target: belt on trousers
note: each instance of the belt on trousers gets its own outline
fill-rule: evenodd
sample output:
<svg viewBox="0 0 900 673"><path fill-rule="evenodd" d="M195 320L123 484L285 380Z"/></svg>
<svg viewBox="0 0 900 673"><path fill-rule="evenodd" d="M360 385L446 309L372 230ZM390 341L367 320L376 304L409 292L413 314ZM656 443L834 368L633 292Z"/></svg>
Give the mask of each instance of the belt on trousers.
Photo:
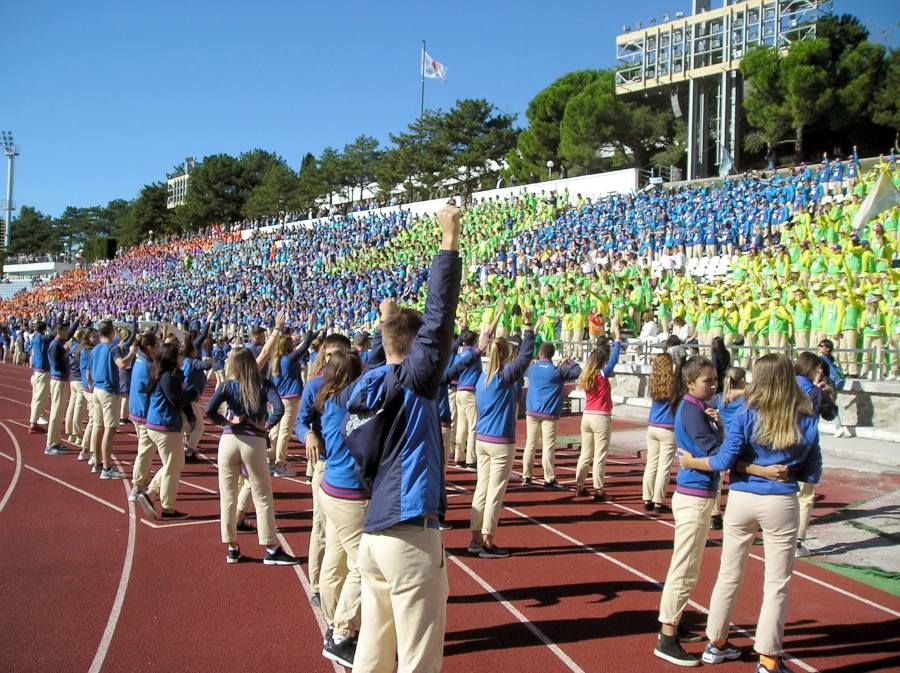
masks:
<svg viewBox="0 0 900 673"><path fill-rule="evenodd" d="M436 530L439 530L439 521L432 516L420 516L400 522L400 525L407 525Z"/></svg>

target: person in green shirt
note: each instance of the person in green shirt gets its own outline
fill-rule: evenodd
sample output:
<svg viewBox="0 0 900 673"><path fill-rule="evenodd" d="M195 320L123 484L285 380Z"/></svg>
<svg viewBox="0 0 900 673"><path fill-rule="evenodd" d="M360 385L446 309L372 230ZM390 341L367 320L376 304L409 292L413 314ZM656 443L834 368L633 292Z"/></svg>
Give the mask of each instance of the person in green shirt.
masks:
<svg viewBox="0 0 900 673"><path fill-rule="evenodd" d="M860 289L847 290L844 308L843 321L841 327L841 347L844 351L840 358L842 368L846 375L854 377L859 376L859 353L854 352L859 346L860 322L864 308L864 295Z"/></svg>
<svg viewBox="0 0 900 673"><path fill-rule="evenodd" d="M870 294L865 301L865 307L860 318L860 322L863 339L863 361L859 376L864 378L880 369L883 361L882 352L886 345L886 329L887 325L885 309L878 294Z"/></svg>
<svg viewBox="0 0 900 673"><path fill-rule="evenodd" d="M891 372L885 377L889 380L900 378L900 302L897 297L900 290L900 286L892 285L889 288L893 303L887 314L886 325L891 345Z"/></svg>
<svg viewBox="0 0 900 673"><path fill-rule="evenodd" d="M789 307L793 328L793 344L795 348L800 351L807 350L810 346L810 337L812 326L812 309L811 302L806 298L806 294L801 286L792 287L793 295L789 303Z"/></svg>

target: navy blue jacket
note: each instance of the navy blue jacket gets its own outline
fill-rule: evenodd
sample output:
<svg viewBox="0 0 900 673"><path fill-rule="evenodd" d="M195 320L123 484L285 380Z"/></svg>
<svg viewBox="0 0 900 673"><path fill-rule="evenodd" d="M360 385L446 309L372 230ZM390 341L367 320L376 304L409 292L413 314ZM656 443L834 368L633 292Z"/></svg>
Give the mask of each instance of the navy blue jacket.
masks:
<svg viewBox="0 0 900 673"><path fill-rule="evenodd" d="M347 445L357 464L362 483L371 486L371 499L364 526L364 532L381 531L401 523L423 517L435 518L446 511L442 440L437 400L442 376L448 362L461 280L461 260L457 251L441 251L433 260L429 276L429 285L422 325L414 339L409 354L403 362L367 369L351 393L343 429Z"/></svg>

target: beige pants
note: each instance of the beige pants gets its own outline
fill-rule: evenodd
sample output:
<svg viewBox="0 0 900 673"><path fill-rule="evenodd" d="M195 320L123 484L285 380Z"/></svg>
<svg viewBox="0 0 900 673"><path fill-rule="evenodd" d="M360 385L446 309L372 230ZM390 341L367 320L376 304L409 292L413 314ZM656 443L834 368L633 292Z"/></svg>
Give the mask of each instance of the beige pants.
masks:
<svg viewBox="0 0 900 673"><path fill-rule="evenodd" d="M182 445L182 434L178 432L163 432L151 429L146 429L147 439L156 448L162 461L162 465L157 475L161 505L164 510L174 510L176 504L178 484L184 464L184 453Z"/></svg>
<svg viewBox="0 0 900 673"><path fill-rule="evenodd" d="M457 413L457 426L455 459L458 463L464 460L468 464L476 463L475 434L475 427L477 419L477 413L476 400L474 391L457 391L456 395Z"/></svg>
<svg viewBox="0 0 900 673"><path fill-rule="evenodd" d="M135 421L134 426L137 437L137 453L133 467L132 480L133 487L139 489L146 489L150 479L153 454L156 450L156 445L151 439L145 424L136 422Z"/></svg>
<svg viewBox="0 0 900 673"><path fill-rule="evenodd" d="M253 436L237 435L223 432L218 446L218 475L220 495L221 521L221 535L223 543L233 543L237 542L236 519L236 510L237 484L242 462L248 473L252 496L257 513L257 526L259 543L268 547L273 547L277 545L275 518L271 482L267 459L265 438Z"/></svg>
<svg viewBox="0 0 900 673"><path fill-rule="evenodd" d="M886 358L883 359L882 354L886 344L884 337L880 335L863 335L863 350L864 348L862 368L859 375L864 376L870 372L879 373L887 373ZM881 366L884 362L884 367Z"/></svg>
<svg viewBox="0 0 900 673"><path fill-rule="evenodd" d="M724 519L723 546L718 578L712 593L707 624L707 634L710 640L721 640L727 637L732 610L741 584L747 559L759 529L762 529L765 560L765 577L762 603L756 629L755 650L760 654L776 657L783 653L783 638L788 588L794 564L799 511L797 495L761 495L740 491L731 491Z"/></svg>
<svg viewBox="0 0 900 673"><path fill-rule="evenodd" d="M198 400L191 403L191 404L196 421L192 430L185 417L183 417L184 427L184 435L183 433L184 442L183 447L194 451L198 449L199 443L204 431L204 409Z"/></svg>
<svg viewBox="0 0 900 673"><path fill-rule="evenodd" d="M796 350L800 351L804 351L810 348L810 334L809 330L802 330L794 332L794 345Z"/></svg>
<svg viewBox="0 0 900 673"><path fill-rule="evenodd" d="M675 528L672 557L663 589L660 605L659 621L664 624L675 625L679 623L691 592L698 579L714 504L713 498L694 497L675 492L672 498L672 510L675 521Z"/></svg>
<svg viewBox="0 0 900 673"><path fill-rule="evenodd" d="M319 500L320 486L326 464L325 460L319 460L314 465L311 480L311 487L313 499L313 509L312 526L310 535L308 555L308 566L311 589L313 593L320 593L319 588L320 572L325 550L325 530L326 526L324 514L319 506Z"/></svg>
<svg viewBox="0 0 900 673"><path fill-rule="evenodd" d="M120 420L126 420L129 416L128 412L129 394L125 393L119 395L119 416Z"/></svg>
<svg viewBox="0 0 900 673"><path fill-rule="evenodd" d="M472 531L479 531L485 535L494 535L498 524L503 498L507 488L515 454L515 446L511 444L495 444L476 441L477 469L477 481L472 503L470 527Z"/></svg>
<svg viewBox="0 0 900 673"><path fill-rule="evenodd" d="M118 396L105 390L96 387L93 392L93 409L95 428L100 429L106 428L116 430L119 424L118 407Z"/></svg>
<svg viewBox="0 0 900 673"><path fill-rule="evenodd" d="M443 447L444 469L446 475L446 467L449 460L453 434L452 433L452 426L446 426L442 424L441 429Z"/></svg>
<svg viewBox="0 0 900 673"><path fill-rule="evenodd" d="M64 434L68 436L81 437L83 429L83 417L85 401L83 393L83 387L80 381L73 379L70 383L70 391L69 400L66 411L64 426Z"/></svg>
<svg viewBox="0 0 900 673"><path fill-rule="evenodd" d="M94 427L93 399L93 395L92 391L82 390L85 401L85 405L87 412L87 421L83 432L81 446L83 453L89 453L92 449L92 438ZM102 426L99 430L102 434Z"/></svg>
<svg viewBox="0 0 900 673"><path fill-rule="evenodd" d="M610 416L601 414L583 414L581 422L581 449L576 469L576 488L583 488L586 479L588 467L592 464L592 476L593 486L596 491L602 491L605 473L605 468L610 442L610 432L611 420Z"/></svg>
<svg viewBox="0 0 900 673"><path fill-rule="evenodd" d="M338 634L349 636L358 631L360 626L360 606L361 584L358 563L358 552L368 505L368 500L344 500L335 498L320 490L318 497L318 506L322 509L326 522L325 549L319 580L323 616Z"/></svg>
<svg viewBox="0 0 900 673"><path fill-rule="evenodd" d="M839 354L840 365L847 376L858 376L859 372L858 360L857 359L858 353L849 350ZM845 349L853 349L857 348L858 330L843 330L840 342L840 348Z"/></svg>
<svg viewBox="0 0 900 673"><path fill-rule="evenodd" d="M31 377L32 395L30 417L30 424L34 425L44 412L47 407L50 376L48 372L34 371Z"/></svg>
<svg viewBox="0 0 900 673"><path fill-rule="evenodd" d="M671 470L675 455L674 430L659 427L649 426L646 439L647 449L646 463L642 483L642 499L646 502L650 501L657 504L665 504L666 492L670 478Z"/></svg>
<svg viewBox="0 0 900 673"><path fill-rule="evenodd" d="M802 540L806 539L812 511L814 507L815 497L815 485L798 481L799 489L798 499L799 503L799 512L798 539Z"/></svg>
<svg viewBox="0 0 900 673"><path fill-rule="evenodd" d="M458 412L456 398L457 393L455 386L448 389L448 403L451 417L450 432L450 442L445 447L445 452L449 453L452 448L454 439L457 435L458 425Z"/></svg>
<svg viewBox="0 0 900 673"><path fill-rule="evenodd" d="M238 495L236 511L239 513L246 514L252 506L252 493L249 480L240 473L237 484Z"/></svg>
<svg viewBox="0 0 900 673"><path fill-rule="evenodd" d="M269 450L269 462L280 465L285 465L287 461L289 441L292 434L299 409L299 398L282 398L284 409L284 414L278 425L273 428L270 432L270 439L271 447Z"/></svg>
<svg viewBox="0 0 900 673"><path fill-rule="evenodd" d="M555 449L558 427L558 420L543 419L530 416L526 416L527 438L523 458L523 475L528 478L532 477L534 457L537 447L538 437L542 437L542 452L541 456L544 482L555 482Z"/></svg>
<svg viewBox="0 0 900 673"><path fill-rule="evenodd" d="M363 534L359 550L359 566L362 579L361 612L362 625L354 660L353 673L389 673L393 671L397 654L397 673L438 673L442 666L447 600L449 592L445 557L439 531L408 525L398 525L380 533Z"/></svg>
<svg viewBox="0 0 900 673"><path fill-rule="evenodd" d="M51 379L49 387L50 389L50 406L46 445L48 447L62 443L62 432L64 424L66 408L68 404L69 386L68 382Z"/></svg>

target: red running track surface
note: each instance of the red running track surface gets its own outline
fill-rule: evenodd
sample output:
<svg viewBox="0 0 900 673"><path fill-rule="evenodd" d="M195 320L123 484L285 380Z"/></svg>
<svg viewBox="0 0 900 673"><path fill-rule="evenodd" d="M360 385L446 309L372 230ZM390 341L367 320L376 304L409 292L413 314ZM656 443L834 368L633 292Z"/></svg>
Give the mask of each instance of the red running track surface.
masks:
<svg viewBox="0 0 900 673"><path fill-rule="evenodd" d="M320 672L342 670L321 657L321 624L309 604L306 566L263 567L255 535L242 536L242 551L251 561L228 567L219 538L217 482L214 464L217 435L211 426L200 444L206 460L185 466L178 503L192 518L172 524L151 521L127 502L127 481L101 481L71 455L50 458L42 454L45 435L28 435L29 369L0 365L0 631L3 635L0 670L12 673L48 672ZM509 560L483 560L466 555L469 502L476 475L451 466L448 473L451 531L444 533L451 588L443 670L450 673L621 672L676 670L652 655L659 595L671 553L671 515L649 516L640 507L641 462L632 455L613 453L608 464L608 503L596 504L569 491L553 492L511 484L497 539L515 553ZM785 643L795 670L850 673L900 670L900 599L806 562L798 562L791 588ZM273 480L279 529L290 548L305 557L311 520L310 488L302 478ZM741 632L731 640L748 651L742 661L717 666L723 673L752 670L749 639L761 601L762 547L755 547L734 619ZM877 486L827 473L814 512L817 517L877 493ZM712 532L687 622L701 629L718 566L720 533ZM126 473L135 457L136 438L127 425L117 436L114 453ZM563 484L574 480L575 453L564 449L558 452L558 473ZM560 434L577 434L577 419L564 419ZM638 426L615 420L614 430ZM700 653L701 644L686 647Z"/></svg>

